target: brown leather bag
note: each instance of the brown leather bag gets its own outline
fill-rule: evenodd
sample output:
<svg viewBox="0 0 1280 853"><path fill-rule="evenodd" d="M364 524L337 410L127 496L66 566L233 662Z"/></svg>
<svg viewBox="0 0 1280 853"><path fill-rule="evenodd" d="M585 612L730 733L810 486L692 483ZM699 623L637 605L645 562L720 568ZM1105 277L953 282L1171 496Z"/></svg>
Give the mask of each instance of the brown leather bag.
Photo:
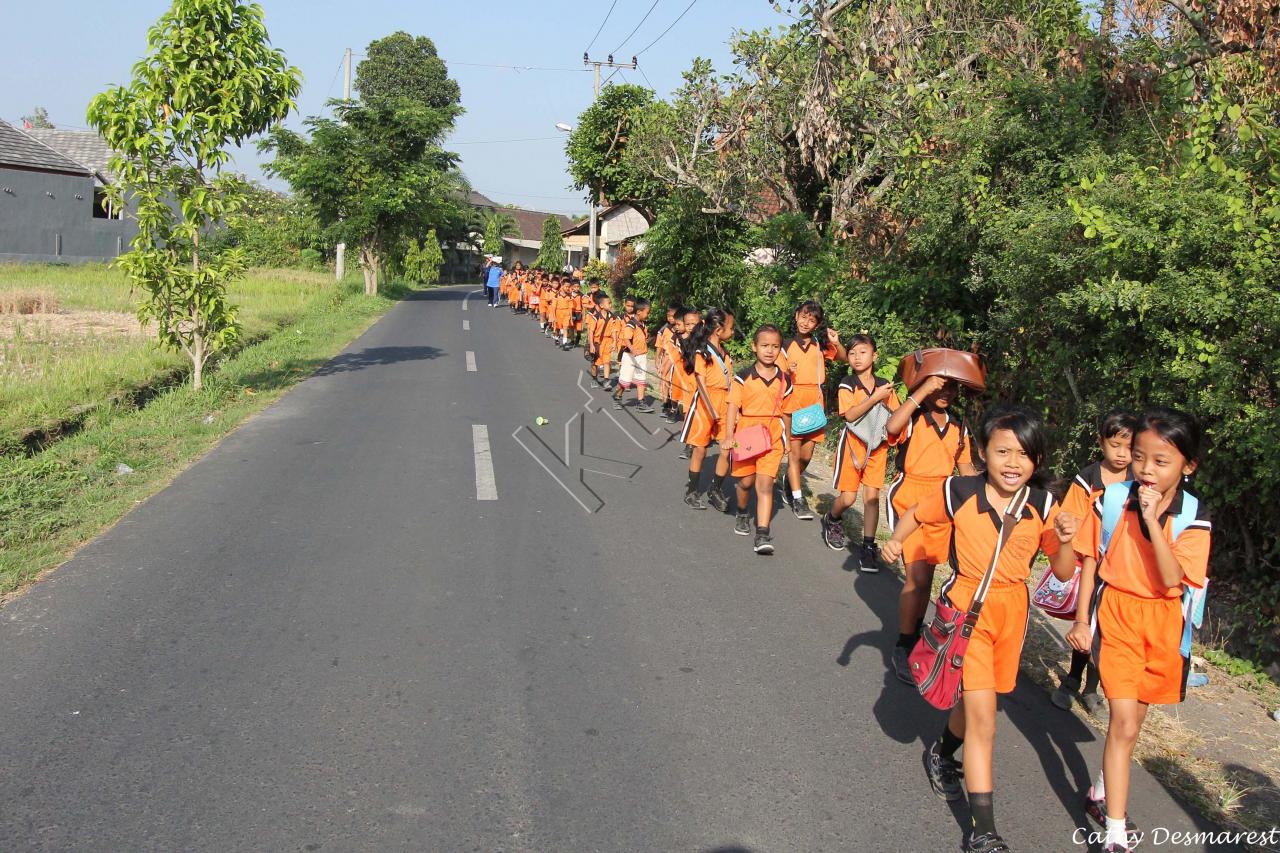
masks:
<svg viewBox="0 0 1280 853"><path fill-rule="evenodd" d="M899 367L903 382L912 391L925 379L932 376L939 376L954 380L960 384L978 391L985 391L986 365L981 356L970 352L946 348L932 348L914 351L903 358Z"/></svg>

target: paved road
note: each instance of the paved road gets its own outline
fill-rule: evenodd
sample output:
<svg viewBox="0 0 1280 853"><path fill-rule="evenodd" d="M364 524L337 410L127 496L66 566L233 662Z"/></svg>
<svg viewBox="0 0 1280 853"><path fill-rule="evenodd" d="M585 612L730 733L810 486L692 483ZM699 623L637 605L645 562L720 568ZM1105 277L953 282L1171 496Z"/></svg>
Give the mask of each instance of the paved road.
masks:
<svg viewBox="0 0 1280 853"><path fill-rule="evenodd" d="M958 848L966 815L931 796L920 767L922 739L936 735L942 719L884 672L897 584L891 575L857 576L820 544L814 524L777 519L777 557L757 558L724 518L689 511L678 502L683 477L674 445L646 452L601 413L584 415L585 452L640 467L631 477L558 474L577 490L571 495L512 436L540 414L553 422L535 434L555 446L587 398L574 385L581 358L555 351L528 322L453 288L418 295L400 305L327 367L231 436L167 488L0 614L0 850L429 851L944 851ZM997 750L998 822L1018 851L1075 851L1076 795L1102 752L1095 734L1027 686L1004 703ZM1195 821L1146 774L1137 774L1135 817L1145 825L1193 830ZM492 453L477 452L476 424L486 426Z"/></svg>

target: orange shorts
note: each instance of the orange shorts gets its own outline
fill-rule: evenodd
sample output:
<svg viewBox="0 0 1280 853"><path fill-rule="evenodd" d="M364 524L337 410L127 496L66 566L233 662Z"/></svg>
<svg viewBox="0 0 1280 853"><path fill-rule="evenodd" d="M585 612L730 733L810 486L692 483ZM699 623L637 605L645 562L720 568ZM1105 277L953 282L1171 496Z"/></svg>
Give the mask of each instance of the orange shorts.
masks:
<svg viewBox="0 0 1280 853"><path fill-rule="evenodd" d="M555 317L555 328L567 330L571 326L572 320L572 311L557 311Z"/></svg>
<svg viewBox="0 0 1280 853"><path fill-rule="evenodd" d="M797 385L793 386L792 392L786 400L783 409L788 416L788 423L790 423L790 414L814 404L824 404L822 387L818 385ZM790 435L791 440L819 441L825 436L825 427L803 435Z"/></svg>
<svg viewBox="0 0 1280 853"><path fill-rule="evenodd" d="M673 364L669 371L671 384L671 399L678 403L683 401L687 397L683 382L686 381L682 375L676 372L676 368Z"/></svg>
<svg viewBox="0 0 1280 853"><path fill-rule="evenodd" d="M690 400L681 435L681 442L697 447L708 447L712 441L724 443L725 435L727 408L727 392L718 400L713 397L710 402L712 410L718 414L714 420L707 414L707 408L699 391L695 391Z"/></svg>
<svg viewBox="0 0 1280 853"><path fill-rule="evenodd" d="M903 564L924 561L934 566L947 561L950 547L950 525L924 524L903 543ZM891 530L896 528L899 518L926 497L941 489L946 477L933 478L909 477L899 474L890 487L888 495L889 523Z"/></svg>
<svg viewBox="0 0 1280 853"><path fill-rule="evenodd" d="M888 447L883 445L866 458L865 444L846 429L842 431L836 451L835 472L833 479L833 488L841 492L856 492L863 484L872 489L880 489L884 487L887 467ZM859 471L854 462L855 455L858 460L866 459L865 467Z"/></svg>
<svg viewBox="0 0 1280 853"><path fill-rule="evenodd" d="M1184 623L1180 600L1168 598L1152 599L1137 597L1103 583L1095 597L1091 615L1094 624L1093 657L1107 699L1133 699L1150 704L1177 704L1184 700L1190 662L1180 652Z"/></svg>
<svg viewBox="0 0 1280 853"><path fill-rule="evenodd" d="M738 424L738 430L757 424L763 424L769 429L772 439L771 450L760 456L744 461L732 460L732 476L739 478L757 474L776 479L787 445L785 425L786 416L778 417L743 417Z"/></svg>
<svg viewBox="0 0 1280 853"><path fill-rule="evenodd" d="M1015 687L1028 620L1029 592L1025 583L1000 583L992 582L964 658L962 674L963 689L967 691L993 690L999 693L1011 693ZM979 582L967 577L954 577L945 584L942 591L953 607L965 611L971 604Z"/></svg>
<svg viewBox="0 0 1280 853"><path fill-rule="evenodd" d="M603 367L610 364L613 355L611 346L606 344L601 346L598 351L594 363L597 367Z"/></svg>

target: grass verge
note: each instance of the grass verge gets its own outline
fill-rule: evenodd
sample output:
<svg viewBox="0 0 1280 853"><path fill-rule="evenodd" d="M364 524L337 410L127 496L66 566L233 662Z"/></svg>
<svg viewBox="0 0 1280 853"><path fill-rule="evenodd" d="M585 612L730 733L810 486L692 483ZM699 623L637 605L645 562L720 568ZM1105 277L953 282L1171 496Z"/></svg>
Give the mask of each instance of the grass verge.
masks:
<svg viewBox="0 0 1280 853"><path fill-rule="evenodd" d="M134 313L141 296L121 270L99 264L76 266L20 264L0 264L0 304L33 295L56 309L41 315L7 315L0 331L0 453L10 455L54 442L65 432L79 428L94 409L114 403L126 404L148 398L156 391L182 382L191 367L183 355L160 347L153 326L138 332ZM323 301L334 288L330 274L303 271L254 269L231 286L228 297L238 306L242 340L233 350L251 345L296 320L317 300Z"/></svg>
<svg viewBox="0 0 1280 853"><path fill-rule="evenodd" d="M330 288L329 297L312 300L295 321L222 362L199 393L184 385L167 390L142 409L118 405L94 410L81 430L35 456L0 456L0 600L33 581L43 572L63 562L80 545L123 516L131 507L158 491L227 433L262 409L341 350L408 292L407 288L388 287L380 297L364 298L358 283L348 282ZM116 468L121 462L134 470L120 475Z"/></svg>

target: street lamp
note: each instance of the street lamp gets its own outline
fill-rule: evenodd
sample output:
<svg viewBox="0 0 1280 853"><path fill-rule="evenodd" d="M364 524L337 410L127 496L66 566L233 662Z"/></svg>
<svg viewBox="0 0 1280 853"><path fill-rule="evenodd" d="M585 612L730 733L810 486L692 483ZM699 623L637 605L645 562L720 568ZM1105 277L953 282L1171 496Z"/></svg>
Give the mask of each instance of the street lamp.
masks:
<svg viewBox="0 0 1280 853"><path fill-rule="evenodd" d="M589 232L589 258L594 261L598 256L598 209L595 196L591 196ZM568 133L574 131L574 127L564 122L558 122L555 126L557 130Z"/></svg>

